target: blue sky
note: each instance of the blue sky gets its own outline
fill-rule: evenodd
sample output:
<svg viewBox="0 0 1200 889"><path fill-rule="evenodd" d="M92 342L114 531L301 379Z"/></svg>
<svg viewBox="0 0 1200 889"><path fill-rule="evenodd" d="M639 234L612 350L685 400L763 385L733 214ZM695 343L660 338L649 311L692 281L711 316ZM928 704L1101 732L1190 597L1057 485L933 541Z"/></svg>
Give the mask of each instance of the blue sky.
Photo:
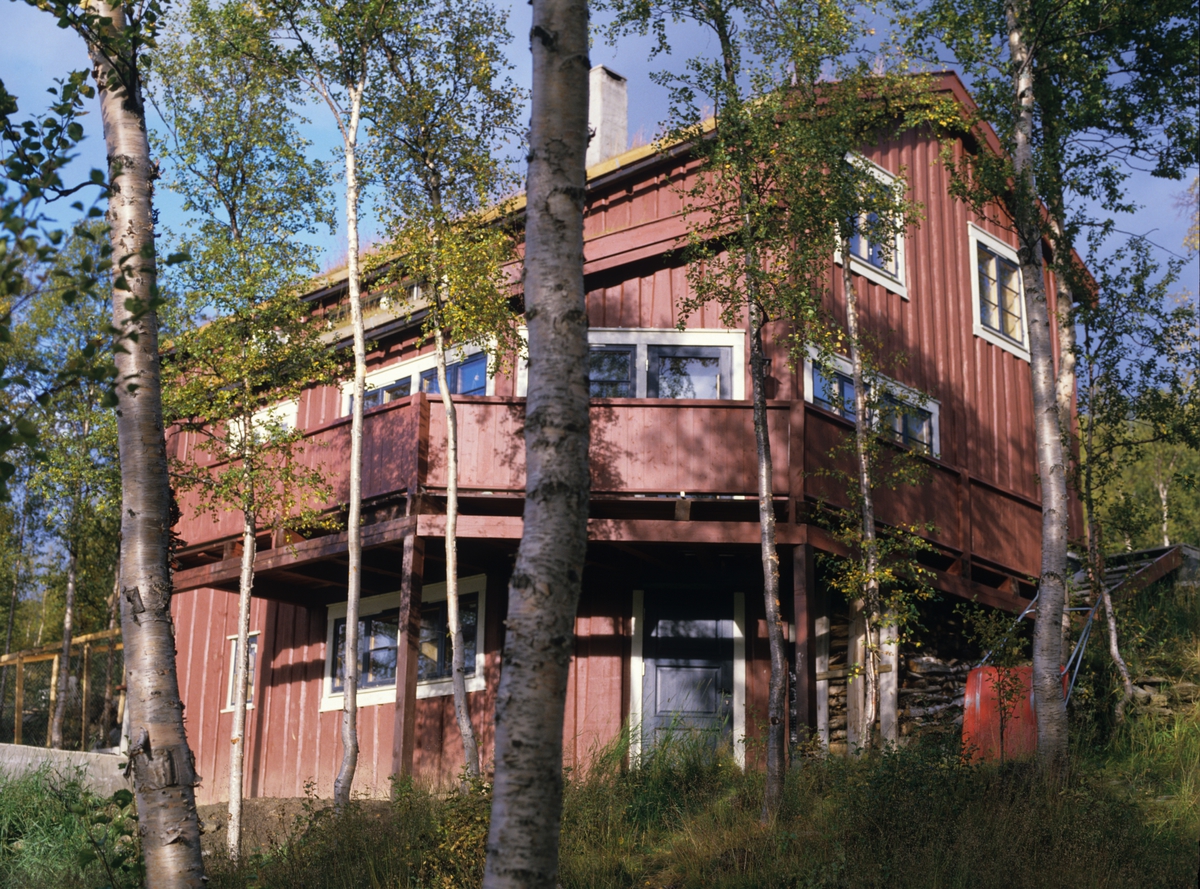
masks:
<svg viewBox="0 0 1200 889"><path fill-rule="evenodd" d="M5 48L0 61L0 74L9 92L16 95L25 116L45 107L46 89L68 70L89 67L82 41L73 33L57 28L52 17L22 2L0 2L0 30ZM686 57L713 54L715 47L707 32L694 28L675 34L676 52L674 58L648 61L649 40L627 39L613 47L596 38L591 54L592 64L605 64L629 79L629 138L651 139L667 115L667 91L651 82L650 72L679 63ZM1175 206L1176 196L1184 189L1184 183L1159 180L1144 174L1136 174L1130 183L1130 195L1143 207L1137 214L1118 220L1121 230L1142 235L1174 253L1180 253L1188 222ZM511 11L510 30L515 35L510 56L515 66L513 78L527 88L531 74L527 41L532 7L521 0L507 0ZM84 119L86 136L78 163L81 175L90 167L103 168L104 152L98 114L94 111ZM326 109L313 107L309 116L314 123L304 131L319 152L331 157L340 145ZM182 230L185 220L178 201L164 188L157 193L161 224L171 229ZM317 240L327 263L335 263L345 255L344 236L327 234ZM1194 257L1185 270L1182 285L1196 291L1199 265Z"/></svg>

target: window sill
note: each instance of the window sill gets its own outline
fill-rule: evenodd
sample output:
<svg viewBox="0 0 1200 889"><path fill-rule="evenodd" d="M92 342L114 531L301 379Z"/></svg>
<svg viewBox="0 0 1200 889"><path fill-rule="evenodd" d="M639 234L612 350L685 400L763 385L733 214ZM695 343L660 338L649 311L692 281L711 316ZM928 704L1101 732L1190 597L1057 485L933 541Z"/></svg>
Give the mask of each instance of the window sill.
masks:
<svg viewBox="0 0 1200 889"><path fill-rule="evenodd" d="M974 335L1004 350L1026 362L1030 362L1030 352L1026 346L986 327L980 323L975 323L974 328Z"/></svg>
<svg viewBox="0 0 1200 889"><path fill-rule="evenodd" d="M390 686L360 691L357 696L358 708L385 704L394 704L396 699L396 687ZM453 694L453 683L449 678L418 683L416 696L418 700L436 697L449 696ZM319 712L341 711L344 705L344 694L326 694L321 701ZM469 677L466 682L467 693L483 691L487 688L486 677Z"/></svg>
<svg viewBox="0 0 1200 889"><path fill-rule="evenodd" d="M895 277L873 265L858 258L852 256L850 268L853 273L883 287L890 292L896 294L907 302L909 298L906 285L899 278ZM841 258L840 253L835 256L835 264L841 265Z"/></svg>
<svg viewBox="0 0 1200 889"><path fill-rule="evenodd" d="M228 706L218 711L222 714L231 714L235 712L235 708L232 706ZM246 710L249 711L255 708L254 704L251 703L246 705Z"/></svg>

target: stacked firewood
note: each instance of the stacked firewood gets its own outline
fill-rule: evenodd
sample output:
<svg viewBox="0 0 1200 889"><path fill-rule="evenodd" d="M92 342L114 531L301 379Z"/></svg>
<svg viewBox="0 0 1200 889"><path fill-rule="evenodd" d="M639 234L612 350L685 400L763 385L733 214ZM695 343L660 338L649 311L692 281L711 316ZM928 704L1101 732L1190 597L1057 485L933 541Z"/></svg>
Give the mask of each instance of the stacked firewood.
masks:
<svg viewBox="0 0 1200 889"><path fill-rule="evenodd" d="M961 726L967 675L974 664L953 658L942 659L934 652L922 650L920 654L910 650L902 653L902 672L899 700L900 733L903 738L930 728L943 730Z"/></svg>

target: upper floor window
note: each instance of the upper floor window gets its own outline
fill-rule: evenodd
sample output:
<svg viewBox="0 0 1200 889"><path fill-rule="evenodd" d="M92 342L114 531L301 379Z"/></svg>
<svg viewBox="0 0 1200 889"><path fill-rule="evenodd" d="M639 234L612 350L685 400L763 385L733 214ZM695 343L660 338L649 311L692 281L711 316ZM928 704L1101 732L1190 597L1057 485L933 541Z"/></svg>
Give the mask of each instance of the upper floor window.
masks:
<svg viewBox="0 0 1200 889"><path fill-rule="evenodd" d="M487 386L487 357L485 353L480 352L461 361L448 362L446 369L447 383L452 394L467 395L485 395ZM440 394L436 366L420 373L420 391L430 394Z"/></svg>
<svg viewBox="0 0 1200 889"><path fill-rule="evenodd" d="M881 436L903 446L922 453L936 455L939 413L939 404L894 381L886 381L885 390L874 408L872 426ZM806 399L852 422L857 418L856 391L848 360L834 357L834 367L825 369L811 360L806 363ZM866 387L869 396L871 387Z"/></svg>
<svg viewBox="0 0 1200 889"><path fill-rule="evenodd" d="M742 375L745 333L737 330L706 330L594 329L589 332L589 390L592 398L740 399L744 397Z"/></svg>
<svg viewBox="0 0 1200 889"><path fill-rule="evenodd" d="M855 230L849 241L851 270L861 276L904 298L908 298L906 278L906 241L903 232L896 232L882 241L879 236L872 237L871 232L880 218L874 213L863 213L855 222ZM847 159L860 166L879 181L899 192L904 189L904 182L878 165L858 155L850 154ZM835 256L835 261L840 265L842 258L839 251Z"/></svg>
<svg viewBox="0 0 1200 889"><path fill-rule="evenodd" d="M1023 342L1022 319L1022 304L1020 271L1017 264L981 244L977 244L977 267L981 322L986 328L1001 334L1018 343Z"/></svg>
<svg viewBox="0 0 1200 889"><path fill-rule="evenodd" d="M969 227L971 251L971 281L974 334L1021 358L1029 359L1027 327L1024 311L1023 287L1018 258L1015 249L972 223Z"/></svg>
<svg viewBox="0 0 1200 889"><path fill-rule="evenodd" d="M435 396L439 391L436 369L436 355L425 354L416 358L382 367L370 372L366 380L367 388L364 397L364 409L369 410L409 396L418 391ZM488 374L488 356L480 350L465 353L461 349L451 348L447 356L447 380L452 394L471 395L488 395L493 382ZM353 409L352 383L344 383L343 388L342 416L348 415Z"/></svg>
<svg viewBox="0 0 1200 889"><path fill-rule="evenodd" d="M852 258L861 261L895 279L900 278L900 269L898 259L897 237L893 236L884 241L873 239L869 233L879 218L875 213L865 214L858 222L849 244Z"/></svg>

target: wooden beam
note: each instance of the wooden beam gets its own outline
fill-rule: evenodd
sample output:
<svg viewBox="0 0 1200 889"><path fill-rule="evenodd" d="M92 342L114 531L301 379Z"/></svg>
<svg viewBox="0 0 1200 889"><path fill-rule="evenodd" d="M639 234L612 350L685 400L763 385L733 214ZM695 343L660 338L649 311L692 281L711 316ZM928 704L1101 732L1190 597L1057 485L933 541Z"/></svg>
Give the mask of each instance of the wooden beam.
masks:
<svg viewBox="0 0 1200 889"><path fill-rule="evenodd" d="M798 739L802 741L816 729L816 701L815 664L813 645L815 630L815 555L810 543L793 547L793 603L795 698L795 711L792 716Z"/></svg>
<svg viewBox="0 0 1200 889"><path fill-rule="evenodd" d="M392 773L399 776L411 775L415 745L415 725L424 560L424 538L411 533L404 541L401 591L399 613L399 637L397 641L396 688L393 734Z"/></svg>
<svg viewBox="0 0 1200 889"><path fill-rule="evenodd" d="M347 552L347 534L343 532L299 542L280 549L260 552L255 559L255 575L265 577L275 570L291 570L335 557ZM207 587L216 587L236 581L240 572L240 559L227 559L220 562L180 571L175 574L173 585L176 592ZM367 525L362 528L362 545L365 550L389 544L412 533L418 523L415 517L403 517L396 519Z"/></svg>

